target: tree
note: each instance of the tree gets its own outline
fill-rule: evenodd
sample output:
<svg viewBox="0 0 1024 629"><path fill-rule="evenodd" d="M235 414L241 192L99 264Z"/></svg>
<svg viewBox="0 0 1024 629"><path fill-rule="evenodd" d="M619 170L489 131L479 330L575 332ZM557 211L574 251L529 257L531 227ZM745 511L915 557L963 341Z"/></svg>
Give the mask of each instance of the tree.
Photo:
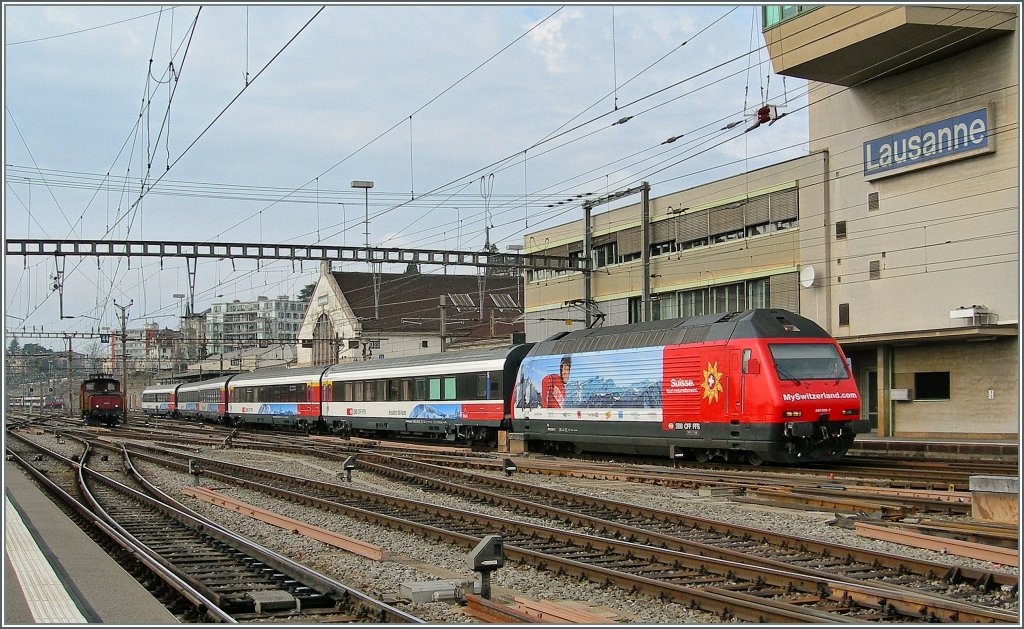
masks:
<svg viewBox="0 0 1024 629"><path fill-rule="evenodd" d="M26 343L22 349L22 354L27 355L40 355L53 353L53 350L44 347L34 343Z"/></svg>
<svg viewBox="0 0 1024 629"><path fill-rule="evenodd" d="M20 344L17 339L18 338L13 338L9 344L7 351L8 355L14 356L20 354L21 348Z"/></svg>
<svg viewBox="0 0 1024 629"><path fill-rule="evenodd" d="M316 287L316 283L312 283L307 285L301 289L297 297L297 300L307 302L311 300L314 291Z"/></svg>

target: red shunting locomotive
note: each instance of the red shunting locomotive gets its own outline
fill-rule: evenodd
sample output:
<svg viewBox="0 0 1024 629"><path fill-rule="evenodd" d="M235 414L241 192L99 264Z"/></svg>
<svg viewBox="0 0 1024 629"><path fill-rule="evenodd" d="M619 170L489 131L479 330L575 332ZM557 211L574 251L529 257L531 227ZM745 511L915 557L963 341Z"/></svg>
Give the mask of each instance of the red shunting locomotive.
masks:
<svg viewBox="0 0 1024 629"><path fill-rule="evenodd" d="M126 408L124 396L119 381L111 376L104 374L94 374L80 384L80 407L82 419L89 425L102 424L110 426L120 423L126 423Z"/></svg>

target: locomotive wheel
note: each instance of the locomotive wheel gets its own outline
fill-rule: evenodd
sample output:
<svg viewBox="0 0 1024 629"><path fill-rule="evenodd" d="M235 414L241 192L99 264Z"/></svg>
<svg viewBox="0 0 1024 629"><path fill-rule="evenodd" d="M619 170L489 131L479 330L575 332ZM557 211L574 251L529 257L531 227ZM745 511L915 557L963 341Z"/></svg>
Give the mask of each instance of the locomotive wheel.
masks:
<svg viewBox="0 0 1024 629"><path fill-rule="evenodd" d="M710 453L706 450L697 450L694 454L694 458L697 462L702 463L706 463L711 459Z"/></svg>
<svg viewBox="0 0 1024 629"><path fill-rule="evenodd" d="M765 460L758 454L754 452L748 452L746 458L748 463L752 466L760 466L764 464Z"/></svg>

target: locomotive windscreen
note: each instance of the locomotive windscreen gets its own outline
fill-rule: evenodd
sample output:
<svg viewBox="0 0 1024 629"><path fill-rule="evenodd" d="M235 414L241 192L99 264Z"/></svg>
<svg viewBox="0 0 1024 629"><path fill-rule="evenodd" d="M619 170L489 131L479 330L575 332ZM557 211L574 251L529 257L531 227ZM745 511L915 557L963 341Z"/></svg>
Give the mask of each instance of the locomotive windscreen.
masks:
<svg viewBox="0 0 1024 629"><path fill-rule="evenodd" d="M831 344L819 343L812 344L804 343L789 343L785 344L768 344L779 376L782 380L839 380L846 379L848 375L846 368L835 346Z"/></svg>

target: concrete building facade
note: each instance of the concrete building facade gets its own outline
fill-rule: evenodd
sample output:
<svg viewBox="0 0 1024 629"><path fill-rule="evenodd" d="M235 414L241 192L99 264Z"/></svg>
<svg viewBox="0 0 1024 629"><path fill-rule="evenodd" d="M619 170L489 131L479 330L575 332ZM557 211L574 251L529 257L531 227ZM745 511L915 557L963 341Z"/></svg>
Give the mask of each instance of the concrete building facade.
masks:
<svg viewBox="0 0 1024 629"><path fill-rule="evenodd" d="M1019 432L1019 261L1020 179L1019 108L1020 41L1016 6L765 6L765 38L776 73L809 79L809 148L805 157L650 199L647 209L639 202L591 217L592 302L608 324L762 307L786 307L818 322L840 342L852 360L866 415L879 435L1016 438ZM528 340L540 340L556 332L581 326L585 273L531 272L525 287ZM526 235L526 252L585 256L582 220Z"/></svg>
<svg viewBox="0 0 1024 629"><path fill-rule="evenodd" d="M228 303L214 303L206 314L205 327L206 355L236 351L251 347L265 347L270 344L293 343L297 337L307 302L291 299L285 294L273 299L261 295L254 301L243 302L238 300Z"/></svg>

